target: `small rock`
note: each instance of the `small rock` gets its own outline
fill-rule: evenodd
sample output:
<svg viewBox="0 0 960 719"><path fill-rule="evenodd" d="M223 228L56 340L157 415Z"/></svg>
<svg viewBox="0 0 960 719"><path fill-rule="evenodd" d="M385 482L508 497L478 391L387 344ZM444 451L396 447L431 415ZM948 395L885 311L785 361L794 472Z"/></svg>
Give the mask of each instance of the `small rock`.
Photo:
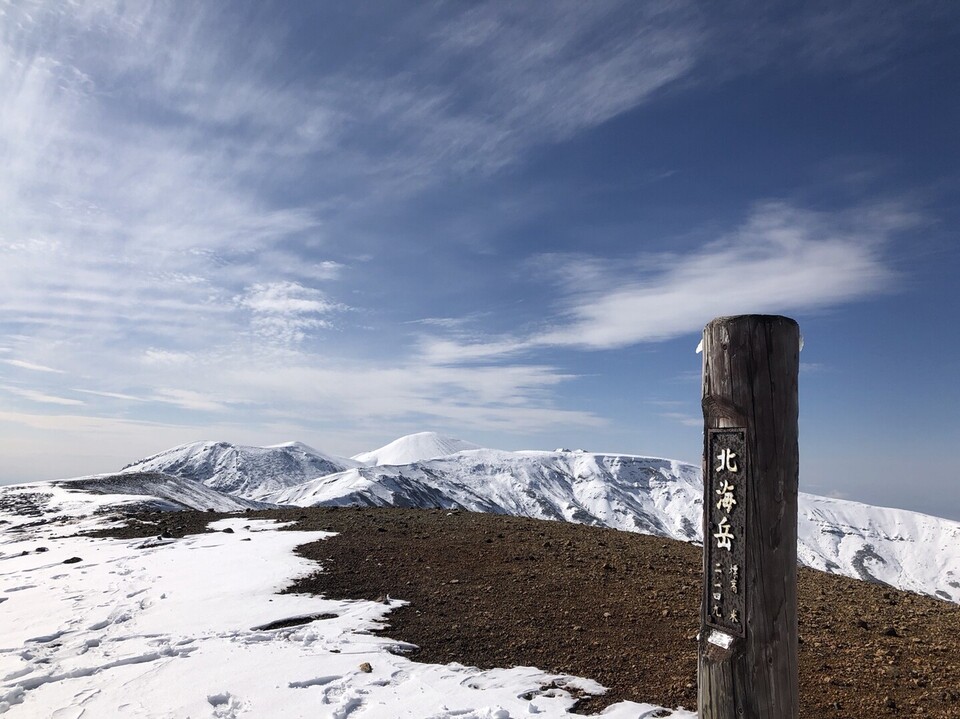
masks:
<svg viewBox="0 0 960 719"><path fill-rule="evenodd" d="M229 534L236 533L234 529L230 527L227 527L222 530L223 533L227 533Z"/></svg>
<svg viewBox="0 0 960 719"><path fill-rule="evenodd" d="M884 629L883 634L887 636L895 637L900 636L895 627L890 626Z"/></svg>
<svg viewBox="0 0 960 719"><path fill-rule="evenodd" d="M72 557L67 559L62 562L64 564L71 564L78 563L82 561L82 558L78 557Z"/></svg>
<svg viewBox="0 0 960 719"><path fill-rule="evenodd" d="M367 662L364 662L359 665L359 670L364 673L372 673L372 668L371 664Z"/></svg>
<svg viewBox="0 0 960 719"><path fill-rule="evenodd" d="M39 546L41 547L37 547L35 551L39 553L46 552L48 551L48 548L44 546Z"/></svg>

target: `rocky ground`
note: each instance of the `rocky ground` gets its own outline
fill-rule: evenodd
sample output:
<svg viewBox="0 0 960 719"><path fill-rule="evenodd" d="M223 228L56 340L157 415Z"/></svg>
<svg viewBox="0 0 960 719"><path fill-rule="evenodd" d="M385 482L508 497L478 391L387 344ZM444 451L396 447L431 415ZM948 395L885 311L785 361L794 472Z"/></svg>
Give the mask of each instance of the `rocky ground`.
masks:
<svg viewBox="0 0 960 719"><path fill-rule="evenodd" d="M297 529L336 531L338 536L300 547L301 554L321 562L325 569L295 583L288 591L319 593L338 598L377 599L388 596L410 602L391 613L386 635L419 646L412 658L427 662L459 662L484 668L523 665L592 678L611 688L603 697L584 697L578 709L587 714L624 699L695 708L701 549L679 542L613 530L503 516L433 510L319 508L249 512L249 516L295 520ZM960 606L838 576L802 569L799 578L800 674L801 716L805 719L871 719L884 716L960 718ZM118 534L125 536L203 532L213 513L184 512L144 515Z"/></svg>

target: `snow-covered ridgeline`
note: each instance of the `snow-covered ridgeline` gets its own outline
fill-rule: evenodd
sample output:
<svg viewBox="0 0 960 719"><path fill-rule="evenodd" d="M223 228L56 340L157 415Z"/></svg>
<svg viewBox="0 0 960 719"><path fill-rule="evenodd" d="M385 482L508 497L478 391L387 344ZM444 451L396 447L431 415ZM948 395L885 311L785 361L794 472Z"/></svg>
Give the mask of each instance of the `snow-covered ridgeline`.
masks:
<svg viewBox="0 0 960 719"><path fill-rule="evenodd" d="M568 693L544 689L553 682L597 693L601 688L594 682L522 668L481 671L469 667L419 664L390 652L397 643L368 633L379 626L395 603L338 601L309 596L275 593L297 577L315 570L316 565L293 554L294 546L323 537L323 533L278 531L272 523L241 518L222 520L211 526L225 531L171 541L115 540L65 536L77 528L56 523L15 530L16 516L1 510L0 563L0 599L4 620L0 626L0 713L12 718L136 716L151 719L174 717L251 717L385 719L459 718L496 719L525 716L567 717L574 700ZM663 712L648 704L620 703L603 713L609 719L656 715L694 719L689 711ZM296 626L269 628L282 620L303 620Z"/></svg>
<svg viewBox="0 0 960 719"><path fill-rule="evenodd" d="M577 452L504 451L484 449L465 451L446 457L398 466L361 467L319 478L264 497L271 502L301 506L346 505L421 507L460 507L469 510L576 522L673 537L689 542L700 537L699 510L692 514L689 509L700 502L699 470L691 466L669 460L619 455L605 455Z"/></svg>

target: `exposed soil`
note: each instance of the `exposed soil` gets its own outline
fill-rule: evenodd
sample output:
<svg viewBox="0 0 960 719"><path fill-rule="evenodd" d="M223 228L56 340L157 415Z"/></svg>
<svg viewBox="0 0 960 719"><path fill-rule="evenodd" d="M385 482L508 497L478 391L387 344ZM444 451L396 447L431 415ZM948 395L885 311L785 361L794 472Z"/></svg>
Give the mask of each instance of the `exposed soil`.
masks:
<svg viewBox="0 0 960 719"><path fill-rule="evenodd" d="M338 536L305 545L298 552L323 564L323 570L296 582L288 591L319 593L330 597L377 600L387 596L410 603L390 613L386 636L419 646L412 659L443 664L454 661L483 668L531 665L553 672L589 677L610 688L605 696L584 698L578 710L592 713L623 699L652 702L669 707L695 708L701 562L700 548L665 539L565 523L443 510L317 508L250 512L245 516L296 520L296 529L337 531ZM872 719L885 716L960 718L960 605L802 568L799 575L800 675L800 716L806 719ZM115 536L147 536L164 532L175 536L202 531L215 513L184 512L140 516L149 522L109 533Z"/></svg>

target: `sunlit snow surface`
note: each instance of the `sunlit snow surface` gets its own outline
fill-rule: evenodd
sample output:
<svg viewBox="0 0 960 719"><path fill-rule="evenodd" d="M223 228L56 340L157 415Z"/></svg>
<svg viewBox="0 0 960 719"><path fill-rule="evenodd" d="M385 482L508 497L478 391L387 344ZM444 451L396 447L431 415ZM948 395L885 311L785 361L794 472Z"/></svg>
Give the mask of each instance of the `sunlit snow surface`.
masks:
<svg viewBox="0 0 960 719"><path fill-rule="evenodd" d="M568 716L573 700L567 693L541 689L555 680L595 692L601 689L595 683L524 668L483 671L458 665L439 666L415 663L390 651L397 643L368 633L388 619L392 604L358 601L334 601L306 595L276 594L294 578L317 570L316 564L293 554L295 546L329 535L318 532L279 531L276 523L239 517L217 521L212 528L234 530L163 541L97 539L66 536L100 522L60 503L57 513L74 515L67 522L36 525L38 518L0 512L0 653L0 712L13 717L68 719L121 716L143 718L329 718L492 719ZM609 708L602 716L617 719L651 717L659 708L648 704L622 703ZM299 626L282 629L257 629L280 620L310 616L320 617ZM696 716L680 709L668 715L680 719ZM360 671L365 662L373 671Z"/></svg>

